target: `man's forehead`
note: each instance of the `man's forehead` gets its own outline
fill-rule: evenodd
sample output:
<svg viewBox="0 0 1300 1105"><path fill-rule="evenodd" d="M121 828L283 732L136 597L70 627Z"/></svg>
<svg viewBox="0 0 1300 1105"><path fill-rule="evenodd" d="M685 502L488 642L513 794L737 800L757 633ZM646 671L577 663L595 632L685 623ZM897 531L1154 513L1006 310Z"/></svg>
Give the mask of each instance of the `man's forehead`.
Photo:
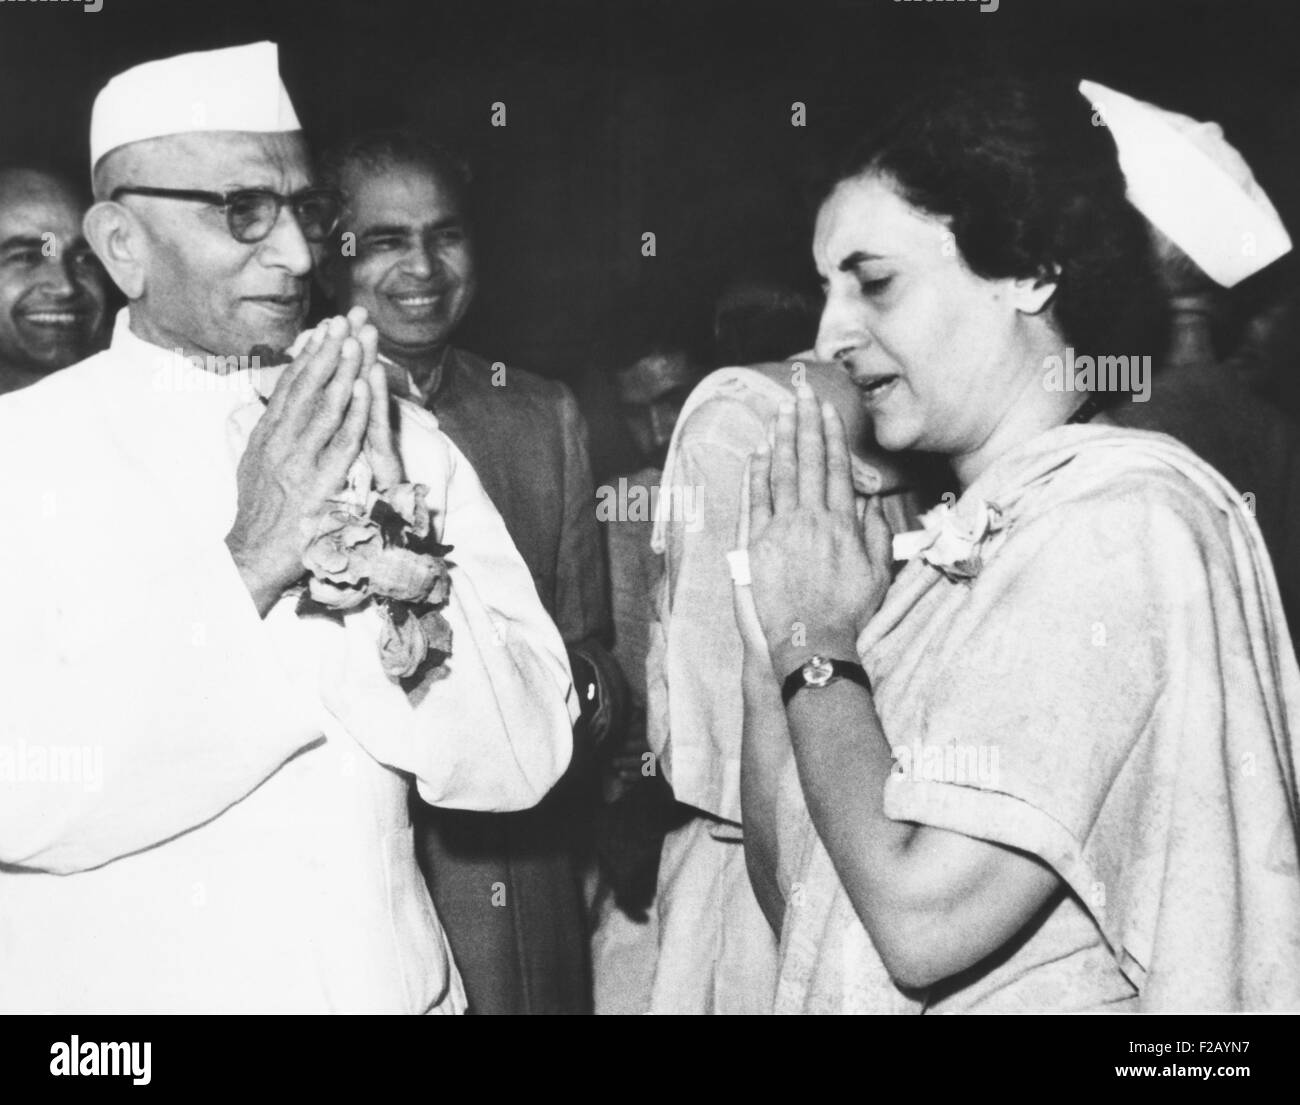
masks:
<svg viewBox="0 0 1300 1105"><path fill-rule="evenodd" d="M354 163L342 175L342 187L348 198L349 213L359 229L379 225L417 227L462 218L457 192L431 168L403 163L370 166Z"/></svg>
<svg viewBox="0 0 1300 1105"><path fill-rule="evenodd" d="M129 174L135 183L157 186L188 187L217 190L239 187L266 187L279 190L303 187L310 178L310 164L305 141L299 132L256 133L251 132L204 132L170 136L144 141L129 149Z"/></svg>
<svg viewBox="0 0 1300 1105"><path fill-rule="evenodd" d="M71 189L58 179L45 174L24 172L20 175L0 173L0 240L20 235L39 235L49 232L61 237L74 236L80 232L82 205Z"/></svg>

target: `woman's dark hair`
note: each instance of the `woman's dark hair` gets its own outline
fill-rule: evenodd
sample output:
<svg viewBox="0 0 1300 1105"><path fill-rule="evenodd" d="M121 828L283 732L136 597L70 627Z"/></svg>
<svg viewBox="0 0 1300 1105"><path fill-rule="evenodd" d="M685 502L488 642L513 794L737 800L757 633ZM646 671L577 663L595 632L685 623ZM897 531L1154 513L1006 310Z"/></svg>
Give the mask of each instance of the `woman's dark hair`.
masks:
<svg viewBox="0 0 1300 1105"><path fill-rule="evenodd" d="M935 87L900 107L879 131L850 152L833 175L832 185L866 174L880 174L910 205L935 217L946 217L962 258L974 273L986 279L1041 277L1058 283L1050 309L1064 339L1081 354L1161 353L1165 315L1145 220L1128 202L1112 136L1073 84L994 78Z"/></svg>

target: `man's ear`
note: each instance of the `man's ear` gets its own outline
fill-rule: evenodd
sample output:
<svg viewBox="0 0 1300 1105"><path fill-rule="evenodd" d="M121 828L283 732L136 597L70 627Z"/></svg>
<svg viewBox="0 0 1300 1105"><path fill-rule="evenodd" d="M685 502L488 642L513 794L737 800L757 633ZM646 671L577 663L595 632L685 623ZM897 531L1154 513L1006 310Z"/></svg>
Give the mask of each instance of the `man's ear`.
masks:
<svg viewBox="0 0 1300 1105"><path fill-rule="evenodd" d="M1016 309L1025 314L1036 315L1042 312L1051 302L1057 291L1060 275L1060 267L1053 265L1044 267L1036 277L1019 279L1012 282L1012 304Z"/></svg>
<svg viewBox="0 0 1300 1105"><path fill-rule="evenodd" d="M143 296L145 281L145 245L143 229L135 215L123 205L113 202L98 202L88 210L83 220L83 231L86 239L116 285L131 302Z"/></svg>

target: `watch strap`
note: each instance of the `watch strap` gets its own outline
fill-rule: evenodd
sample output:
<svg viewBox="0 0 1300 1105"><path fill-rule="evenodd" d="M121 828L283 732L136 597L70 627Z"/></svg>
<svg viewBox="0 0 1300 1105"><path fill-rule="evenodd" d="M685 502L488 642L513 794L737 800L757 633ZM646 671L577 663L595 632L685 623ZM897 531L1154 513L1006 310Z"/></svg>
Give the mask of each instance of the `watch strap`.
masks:
<svg viewBox="0 0 1300 1105"><path fill-rule="evenodd" d="M833 675L823 687L839 679L846 679L861 686L870 693L872 688L868 675L859 662L833 659L828 661ZM805 676L805 668L809 665L805 663L793 671L782 683L782 702L787 706L797 692L807 687L820 688L808 682Z"/></svg>

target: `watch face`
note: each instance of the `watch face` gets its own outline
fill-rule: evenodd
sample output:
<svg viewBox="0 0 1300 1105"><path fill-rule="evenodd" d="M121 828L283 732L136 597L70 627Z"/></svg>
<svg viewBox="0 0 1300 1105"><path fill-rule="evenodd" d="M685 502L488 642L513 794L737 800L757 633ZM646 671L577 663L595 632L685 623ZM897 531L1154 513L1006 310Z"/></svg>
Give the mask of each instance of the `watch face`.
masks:
<svg viewBox="0 0 1300 1105"><path fill-rule="evenodd" d="M827 685L834 675L832 663L829 659L818 656L812 656L802 668L805 684L811 687L823 687Z"/></svg>

